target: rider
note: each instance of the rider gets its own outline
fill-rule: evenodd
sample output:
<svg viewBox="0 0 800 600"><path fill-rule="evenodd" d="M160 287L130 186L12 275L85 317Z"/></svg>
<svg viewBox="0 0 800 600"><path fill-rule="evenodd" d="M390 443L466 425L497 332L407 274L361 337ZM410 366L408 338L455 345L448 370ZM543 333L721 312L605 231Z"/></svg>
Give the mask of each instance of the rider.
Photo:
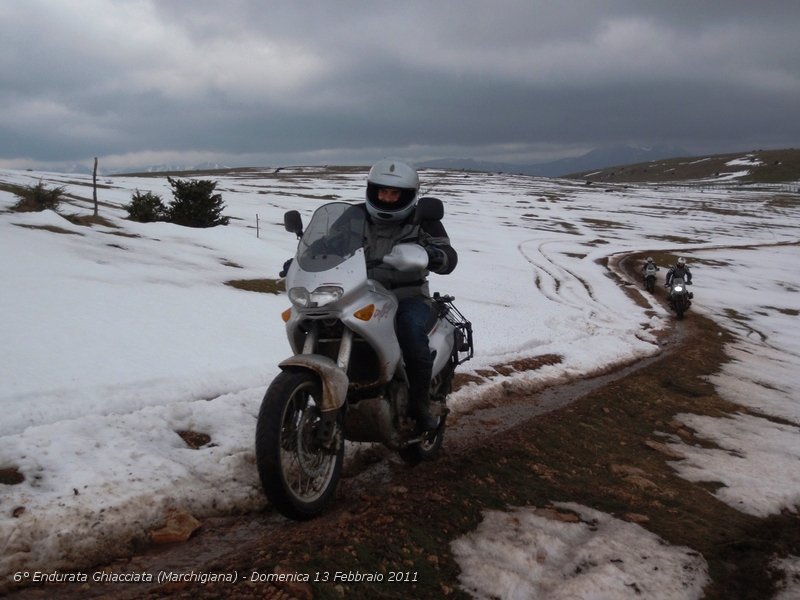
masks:
<svg viewBox="0 0 800 600"><path fill-rule="evenodd" d="M679 257L676 262L675 265L670 267L666 275L666 287L669 287L674 277L682 277L688 285L692 283L692 276L690 271L686 264L684 257Z"/></svg>
<svg viewBox="0 0 800 600"><path fill-rule="evenodd" d="M642 272L644 277L655 272L660 270L658 266L655 263L653 257L647 257L645 262L642 268Z"/></svg>
<svg viewBox="0 0 800 600"><path fill-rule="evenodd" d="M448 274L456 267L458 255L451 245L445 228L440 220L416 222L414 216L418 200L419 178L414 168L400 161L386 159L376 163L369 172L367 179L366 200L367 224L365 234L365 251L368 264L377 264L369 270L369 276L393 291L399 302L396 320L396 329L408 375L411 406L421 432L436 429L437 421L430 413L429 394L433 363L427 335L432 309L427 273ZM417 243L425 249L429 259L427 268L411 272L399 271L379 261L399 243Z"/></svg>

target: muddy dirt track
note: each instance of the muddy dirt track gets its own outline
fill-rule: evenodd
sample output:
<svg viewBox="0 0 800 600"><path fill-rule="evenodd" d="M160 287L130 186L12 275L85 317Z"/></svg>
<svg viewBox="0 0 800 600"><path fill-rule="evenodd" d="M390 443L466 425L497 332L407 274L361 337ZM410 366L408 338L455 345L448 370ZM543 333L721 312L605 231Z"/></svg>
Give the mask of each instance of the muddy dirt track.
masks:
<svg viewBox="0 0 800 600"><path fill-rule="evenodd" d="M713 583L707 591L707 598L769 598L774 584L766 564L772 555L800 551L800 530L797 515L786 514L767 520L742 515L713 498L707 486L679 479L665 463L672 458L660 452L655 431L670 431L691 443L694 434L674 421L674 414L690 411L718 415L737 409L718 397L706 378L725 360L723 347L728 335L712 322L691 313L664 335L662 354L600 376L575 380L541 391L510 389L449 422L443 454L438 460L411 469L388 452L373 447L350 460L334 501L324 516L305 523L293 523L272 512L207 519L188 543L147 549L95 569L115 579L168 572L173 581L53 584L17 591L10 598L373 598L468 598L458 587L459 569L448 550L451 540L477 527L483 510L525 505L545 507L555 501L573 501L637 522L672 544L688 545L706 557ZM405 581L394 584L313 581L321 573L404 573ZM619 464L646 472L649 485L637 487L619 476ZM265 579L279 573L309 575L310 582L273 583ZM235 573L236 581L198 581L211 575L230 578ZM627 271L635 261L621 258L619 268ZM632 296L643 294L629 285Z"/></svg>

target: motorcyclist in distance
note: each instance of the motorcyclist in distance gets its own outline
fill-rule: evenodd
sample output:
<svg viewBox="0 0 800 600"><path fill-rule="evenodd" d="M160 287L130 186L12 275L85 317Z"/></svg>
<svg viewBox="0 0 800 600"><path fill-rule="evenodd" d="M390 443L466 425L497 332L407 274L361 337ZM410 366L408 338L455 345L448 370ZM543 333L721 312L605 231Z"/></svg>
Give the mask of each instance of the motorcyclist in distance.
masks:
<svg viewBox="0 0 800 600"><path fill-rule="evenodd" d="M670 304L672 304L673 299L670 293L670 288L672 281L675 277L682 277L688 286L692 284L692 277L691 272L687 265L685 260L683 257L679 257L674 265L669 268L666 275L665 286ZM693 298L693 293L689 293L689 299Z"/></svg>
<svg viewBox="0 0 800 600"><path fill-rule="evenodd" d="M643 276L648 276L646 275L651 274L655 271L659 271L660 269L655 263L653 257L647 257L645 263L643 264L642 271Z"/></svg>
<svg viewBox="0 0 800 600"><path fill-rule="evenodd" d="M419 178L415 169L403 162L386 159L376 163L368 173L365 205L367 216L364 248L368 264L375 265L368 269L368 275L393 292L399 303L396 320L396 329L409 380L410 403L420 431L429 431L437 427L437 421L430 413L429 395L433 363L427 333L433 310L427 277L429 273L448 274L455 269L458 259L457 253L452 247L446 230L440 220L415 222L415 210L418 200ZM399 243L417 243L425 249L429 258L427 268L412 272L400 271L381 261Z"/></svg>

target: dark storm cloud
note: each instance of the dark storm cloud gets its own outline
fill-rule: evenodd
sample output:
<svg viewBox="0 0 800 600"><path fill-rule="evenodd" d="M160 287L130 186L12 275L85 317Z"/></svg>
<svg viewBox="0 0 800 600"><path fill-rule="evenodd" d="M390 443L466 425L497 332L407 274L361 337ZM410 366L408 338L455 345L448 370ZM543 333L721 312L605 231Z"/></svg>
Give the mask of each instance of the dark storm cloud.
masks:
<svg viewBox="0 0 800 600"><path fill-rule="evenodd" d="M262 2L258 0L141 2L126 0L87 0L78 6L65 0L33 0L0 4L0 166L80 161L99 154L109 163L185 162L181 156L237 164L261 160L370 160L388 153L417 159L456 153L477 158L525 158L622 142L678 144L698 152L800 143L800 36L796 35L800 3L717 1L706 2L621 0L548 2L455 0L436 2Z"/></svg>

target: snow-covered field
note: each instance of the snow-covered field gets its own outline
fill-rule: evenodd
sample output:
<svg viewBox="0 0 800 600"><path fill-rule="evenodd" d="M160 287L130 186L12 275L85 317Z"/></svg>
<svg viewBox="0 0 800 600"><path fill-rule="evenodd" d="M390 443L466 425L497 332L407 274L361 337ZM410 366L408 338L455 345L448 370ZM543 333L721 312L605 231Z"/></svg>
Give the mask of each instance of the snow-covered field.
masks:
<svg viewBox="0 0 800 600"><path fill-rule="evenodd" d="M0 213L0 387L0 469L21 472L24 482L0 486L0 589L18 573L55 572L113 555L160 524L169 509L182 509L199 518L224 512L257 510L265 505L254 466L253 445L255 419L263 392L289 351L279 313L289 304L284 296L241 291L224 283L231 280L274 278L297 243L282 227L283 211L296 208L307 218L327 198L361 201L366 173L306 167L215 177L231 218L230 226L205 229L129 222L123 208L135 190L156 192L169 201L171 191L164 178L101 177L100 212L114 227L74 225L57 213ZM634 305L598 261L620 252L651 250L685 254L695 276L693 311L703 311L739 334L732 361L714 381L725 397L781 419L781 423L743 415L720 419L681 414L679 419L726 450L705 450L668 440L688 458L673 465L687 479L721 481L718 498L743 511L761 516L800 504L800 406L796 371L800 364L798 341L800 204L775 200L769 190L635 187L598 188L572 182L500 175L422 171L423 193L440 197L446 205L445 225L460 256L459 268L448 277L432 276L432 289L454 294L458 308L474 323L477 356L462 368L467 372L538 354L561 354L562 363L508 377L531 388L658 353L654 330L675 324L655 300L648 309ZM469 587L477 581L493 587L472 593L514 598L537 592L552 598L589 598L595 589L617 598L634 597L632 580L652 598L698 598L707 577L704 560L686 548L671 548L640 527L572 505L603 524L592 532L579 523L555 523L524 511L488 515L485 523L468 537L453 542ZM61 206L61 214L91 214L91 177L0 170L0 183L63 185L68 193L88 200ZM497 377L490 384L465 386L451 397L456 413L505 380ZM641 570L620 568L646 553L659 563L661 577L682 583L670 588ZM569 578L577 550L592 554L598 567ZM212 442L195 451L177 434L182 430L206 433ZM0 190L0 212L17 202L13 194ZM492 562L470 558L489 549L505 559ZM786 569L797 568L797 558L789 557Z"/></svg>

